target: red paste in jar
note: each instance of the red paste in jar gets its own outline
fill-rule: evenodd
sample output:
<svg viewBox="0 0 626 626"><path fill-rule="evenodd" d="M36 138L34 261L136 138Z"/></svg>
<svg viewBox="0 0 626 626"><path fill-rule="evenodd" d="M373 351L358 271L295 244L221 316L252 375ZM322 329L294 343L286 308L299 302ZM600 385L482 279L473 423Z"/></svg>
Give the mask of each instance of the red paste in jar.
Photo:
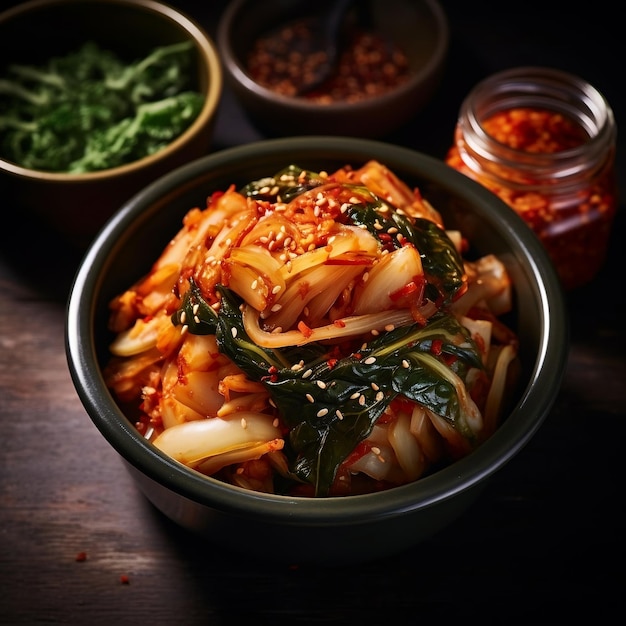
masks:
<svg viewBox="0 0 626 626"><path fill-rule="evenodd" d="M611 158L601 171L589 174L575 191L560 192L557 180L533 180L522 169L512 172L510 167L498 167L497 160L489 164L489 169L503 179L498 183L488 176L470 169L461 159L459 147L465 141L457 127L456 141L446 156L447 164L476 180L495 193L517 212L537 234L547 250L566 289L577 287L591 280L604 262L611 227L617 205L615 181ZM574 121L555 111L521 107L500 111L481 122L483 129L497 142L524 153L553 154L584 145L589 139L584 129ZM530 189L524 189L524 185L541 185ZM515 186L506 186L507 181L515 182Z"/></svg>

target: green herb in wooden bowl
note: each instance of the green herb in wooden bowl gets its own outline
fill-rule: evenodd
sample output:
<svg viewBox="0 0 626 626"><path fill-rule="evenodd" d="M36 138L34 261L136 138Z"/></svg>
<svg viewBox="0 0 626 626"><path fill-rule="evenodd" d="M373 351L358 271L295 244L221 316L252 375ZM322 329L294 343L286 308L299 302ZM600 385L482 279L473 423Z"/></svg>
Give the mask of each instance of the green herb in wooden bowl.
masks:
<svg viewBox="0 0 626 626"><path fill-rule="evenodd" d="M78 173L96 171L117 167L157 152L170 143L194 122L202 107L204 98L200 93L189 88L193 43L189 41L154 48L147 56L130 64L93 42L88 42L72 53L50 59L42 66L11 64L5 77L0 77L0 156L24 167L41 171Z"/></svg>

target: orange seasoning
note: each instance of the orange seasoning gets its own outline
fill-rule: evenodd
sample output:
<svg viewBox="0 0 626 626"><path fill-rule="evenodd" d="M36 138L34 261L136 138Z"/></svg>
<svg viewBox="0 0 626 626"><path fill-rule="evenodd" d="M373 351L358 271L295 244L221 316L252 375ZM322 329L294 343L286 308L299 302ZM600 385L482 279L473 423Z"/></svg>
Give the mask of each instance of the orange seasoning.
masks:
<svg viewBox="0 0 626 626"><path fill-rule="evenodd" d="M462 106L455 132L455 140L446 157L448 164L479 182L499 196L525 220L542 241L566 289L572 289L588 283L598 272L605 260L608 241L617 206L614 160L616 128L611 109L600 93L579 78L554 70L539 68L522 68L499 73L480 83L468 96Z"/></svg>

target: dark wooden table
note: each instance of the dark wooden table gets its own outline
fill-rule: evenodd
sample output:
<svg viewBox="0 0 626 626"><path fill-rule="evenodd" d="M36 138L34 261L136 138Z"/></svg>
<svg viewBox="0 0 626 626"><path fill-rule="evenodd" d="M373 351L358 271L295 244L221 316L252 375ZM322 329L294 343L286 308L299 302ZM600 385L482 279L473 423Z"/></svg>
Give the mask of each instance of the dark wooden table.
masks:
<svg viewBox="0 0 626 626"><path fill-rule="evenodd" d="M614 610L622 612L620 595L624 593L624 442L626 438L626 352L623 311L618 304L624 293L626 225L622 201L605 267L592 284L568 295L571 329L570 357L565 378L552 412L533 440L495 477L476 503L464 516L431 540L403 554L356 567L351 564L330 569L276 565L224 552L217 544L203 544L165 519L139 493L122 463L89 420L70 382L64 351L64 310L67 293L81 254L19 212L21 208L0 193L3 220L0 237L0 624L141 624L448 624L467 617L491 624L566 624L575 617L606 625ZM475 82L494 71L517 65L549 65L577 73L599 88L613 105L618 124L626 119L622 70L616 65L623 35L607 0L598 0L577 16L566 3L529 1L503 8L504 2L447 3L452 37L446 76L432 104L402 131L387 139L443 158L461 100ZM262 138L226 90L220 112L213 150ZM212 34L224 2L178 2ZM626 197L624 143L619 135L618 172L622 197Z"/></svg>

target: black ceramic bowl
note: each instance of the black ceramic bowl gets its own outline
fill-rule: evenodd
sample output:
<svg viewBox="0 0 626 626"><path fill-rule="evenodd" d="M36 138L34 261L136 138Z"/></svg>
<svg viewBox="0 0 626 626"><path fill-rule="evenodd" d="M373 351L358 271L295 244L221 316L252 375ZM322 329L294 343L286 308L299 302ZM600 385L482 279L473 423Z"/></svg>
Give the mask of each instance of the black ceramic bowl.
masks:
<svg viewBox="0 0 626 626"><path fill-rule="evenodd" d="M81 263L68 301L66 334L68 363L76 390L91 420L123 460L146 497L168 517L184 527L237 552L289 561L339 563L376 558L402 550L425 540L458 517L473 503L489 479L519 452L543 423L559 390L568 351L567 315L558 279L541 244L524 222L492 193L430 156L372 140L325 137L301 137L264 141L226 150L193 161L156 181L125 204L98 235ZM507 266L515 285L514 323L521 343L522 378L515 404L496 432L470 455L414 483L373 494L328 498L304 498L262 494L234 487L185 468L143 439L112 397L102 378L112 336L107 332L108 302L146 272L181 224L181 217L193 206L203 206L209 193L265 176L291 163L315 170L362 164L372 158L384 163L401 178L418 188L442 213L448 227L460 227L479 253L496 253Z"/></svg>
<svg viewBox="0 0 626 626"><path fill-rule="evenodd" d="M0 183L5 197L14 205L14 209L41 221L64 239L84 249L102 225L125 201L157 177L187 162L204 155L209 148L222 91L222 69L215 44L198 24L174 7L156 0L32 0L14 5L0 14L0 68L2 76L13 76L7 68L13 64L43 67L53 57L63 57L77 50L86 42L93 42L130 64L143 59L157 47L186 42L192 43L192 64L189 70L190 82L186 88L204 95L204 105L191 125L161 150L129 163L103 170L83 173L50 172L23 166L10 160L0 153Z"/></svg>
<svg viewBox="0 0 626 626"><path fill-rule="evenodd" d="M276 136L319 134L380 138L399 128L417 115L430 100L438 87L444 70L449 44L449 29L446 15L437 0L371 0L367 3L353 3L369 9L367 30L383 35L388 41L400 47L408 58L409 80L401 85L378 95L353 102L337 100L327 104L320 104L301 97L286 96L262 85L253 79L249 70L247 59L254 42L281 22L307 16L311 8L320 9L325 3L292 2L294 0L268 0L261 3L254 0L233 0L226 8L218 26L217 42L226 80L255 124Z"/></svg>

